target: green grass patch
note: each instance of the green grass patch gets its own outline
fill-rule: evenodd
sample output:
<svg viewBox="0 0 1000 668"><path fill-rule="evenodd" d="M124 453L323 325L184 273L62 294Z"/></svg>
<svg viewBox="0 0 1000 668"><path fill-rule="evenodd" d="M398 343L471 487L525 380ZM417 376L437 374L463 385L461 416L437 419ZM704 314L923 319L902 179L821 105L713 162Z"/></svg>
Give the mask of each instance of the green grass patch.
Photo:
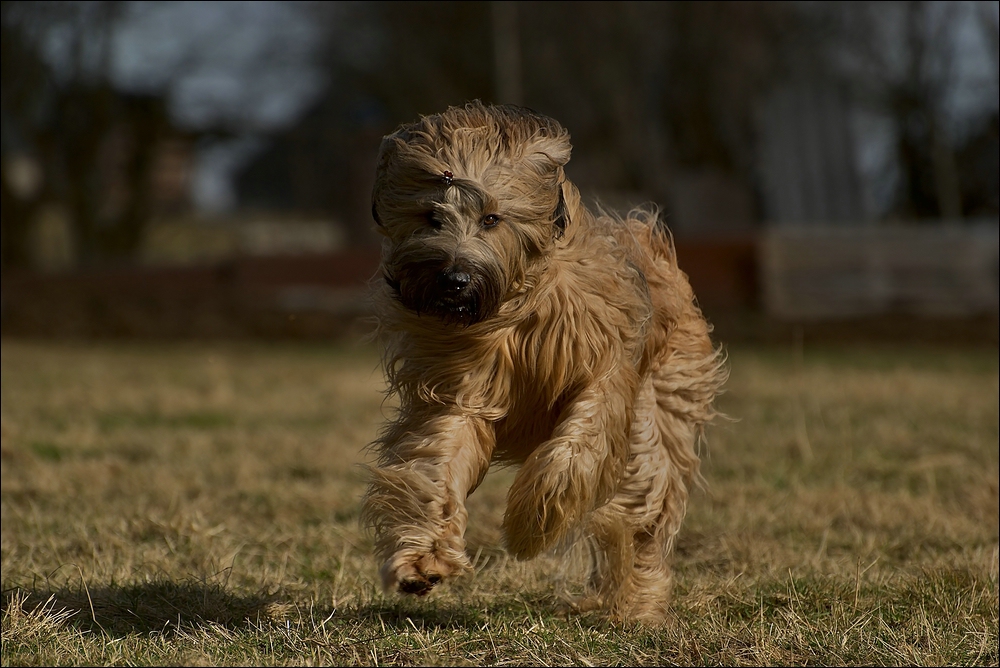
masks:
<svg viewBox="0 0 1000 668"><path fill-rule="evenodd" d="M234 426L235 421L233 416L215 412L194 412L177 415L164 415L156 413L140 413L123 412L119 413L108 413L97 415L98 426L104 431L111 431L127 427L147 428L190 429L215 429Z"/></svg>

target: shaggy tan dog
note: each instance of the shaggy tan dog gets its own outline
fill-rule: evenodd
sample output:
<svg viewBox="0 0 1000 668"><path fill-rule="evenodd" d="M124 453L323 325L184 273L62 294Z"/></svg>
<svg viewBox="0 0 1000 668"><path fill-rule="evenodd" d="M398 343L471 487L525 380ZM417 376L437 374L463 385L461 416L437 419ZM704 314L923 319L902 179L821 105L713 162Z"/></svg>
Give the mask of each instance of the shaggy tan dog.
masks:
<svg viewBox="0 0 1000 668"><path fill-rule="evenodd" d="M384 587L418 595L471 567L465 550L466 498L480 484L492 462L521 464L510 491L503 523L508 551L524 560L578 535L592 541L596 556L588 595L575 603L578 609L604 608L612 617L656 623L664 618L672 580L667 558L683 518L690 487L698 478L699 459L695 449L726 371L684 274L678 269L671 241L654 212L634 212L624 219L590 212L563 171L572 151L568 134L556 121L516 106L485 106L476 102L404 126L382 140L373 195L373 215L385 240L377 301L386 375L401 407L378 441L379 461L364 503L364 519L374 530Z"/></svg>

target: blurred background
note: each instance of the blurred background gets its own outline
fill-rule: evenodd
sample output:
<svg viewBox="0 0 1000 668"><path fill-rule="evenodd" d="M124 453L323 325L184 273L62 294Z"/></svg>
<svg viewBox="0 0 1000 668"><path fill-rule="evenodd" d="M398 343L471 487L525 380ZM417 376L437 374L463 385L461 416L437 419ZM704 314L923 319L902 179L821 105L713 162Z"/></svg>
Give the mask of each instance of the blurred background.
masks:
<svg viewBox="0 0 1000 668"><path fill-rule="evenodd" d="M585 193L618 210L648 201L658 202L703 307L723 340L786 341L794 328L814 338L867 338L997 342L1000 176L998 2L759 3L503 2L3 2L2 7L2 244L2 333L15 336L188 338L195 337L331 338L367 332L366 282L375 274L379 244L370 215L370 192L379 140L401 123L470 99L525 105L559 120L571 132L575 153L566 171Z"/></svg>

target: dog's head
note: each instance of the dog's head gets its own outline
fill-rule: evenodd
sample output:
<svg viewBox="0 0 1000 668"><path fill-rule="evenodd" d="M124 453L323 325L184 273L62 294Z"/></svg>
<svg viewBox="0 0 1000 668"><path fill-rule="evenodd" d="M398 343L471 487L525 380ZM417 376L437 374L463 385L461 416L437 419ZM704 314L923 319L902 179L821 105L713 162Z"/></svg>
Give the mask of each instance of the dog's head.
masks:
<svg viewBox="0 0 1000 668"><path fill-rule="evenodd" d="M528 288L531 274L563 232L568 220L563 191L568 188L563 169L572 152L568 134L556 121L526 109L512 106L488 106L475 102L405 125L382 140L373 193L372 215L385 239L382 273L395 298L407 309L465 326L494 317L508 298Z"/></svg>

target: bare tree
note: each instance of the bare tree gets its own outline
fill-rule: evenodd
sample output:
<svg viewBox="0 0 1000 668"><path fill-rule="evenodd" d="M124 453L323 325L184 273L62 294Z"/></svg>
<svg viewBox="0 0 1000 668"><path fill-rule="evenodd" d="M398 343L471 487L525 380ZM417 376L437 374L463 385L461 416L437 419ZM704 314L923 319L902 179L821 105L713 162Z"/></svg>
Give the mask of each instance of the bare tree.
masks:
<svg viewBox="0 0 1000 668"><path fill-rule="evenodd" d="M409 1L405 2L359 3L346 13L335 7L319 7L317 11L329 26L327 57L335 85L368 92L386 106L389 116L401 123L421 113L431 113L472 98L493 99L493 50L489 3L478 3ZM375 47L364 53L348 53L344 50L355 45L358 33L369 35ZM349 32L351 39L341 40L343 32ZM341 23L348 23L351 29L343 31Z"/></svg>
<svg viewBox="0 0 1000 668"><path fill-rule="evenodd" d="M491 17L492 21L496 87L495 94L497 100L504 103L519 105L523 104L520 32L518 28L518 14L517 3L510 0L491 0Z"/></svg>
<svg viewBox="0 0 1000 668"><path fill-rule="evenodd" d="M112 35L126 7L119 2L70 3L5 2L3 15L4 43L18 49L11 59L4 56L4 124L16 129L20 144L44 167L47 198L61 201L69 215L78 261L85 264L132 256L139 246L150 212L152 168L155 154L170 125L162 99L154 95L123 95L111 83ZM15 265L25 263L24 235L31 216L17 213L8 221L6 202L4 217L6 264ZM47 39L56 33L62 51L46 54L51 65L40 55ZM7 104L7 87L20 92ZM37 74L28 79L23 70L25 66Z"/></svg>
<svg viewBox="0 0 1000 668"><path fill-rule="evenodd" d="M994 83L1000 90L1000 10L997 3L980 0L975 3L975 7L977 22L990 48L990 53L992 57L994 73Z"/></svg>
<svg viewBox="0 0 1000 668"><path fill-rule="evenodd" d="M571 129L576 144L585 148L570 166L584 182L606 189L640 190L656 198L667 198L671 174L679 167L710 165L751 181L752 134L749 117L752 98L777 70L777 38L792 12L779 5L751 3L522 2L473 3L391 2L357 6L352 14L330 10L329 67L333 72L334 88L365 91L385 107L386 115L396 123L474 98L499 102L519 102L558 118ZM353 35L368 34L377 45L365 58L344 53L355 40L337 39L336 26L350 23Z"/></svg>
<svg viewBox="0 0 1000 668"><path fill-rule="evenodd" d="M908 1L889 3L852 3L829 8L825 17L839 27L829 43L834 59L838 61L843 75L865 107L890 118L895 128L896 164L899 174L891 215L903 219L936 218L956 219L962 216L961 185L955 155L955 138L950 136L946 105L951 96L954 79L956 37L954 33L959 13L965 9L957 3L934 3Z"/></svg>
<svg viewBox="0 0 1000 668"><path fill-rule="evenodd" d="M68 216L77 262L87 264L132 258L140 247L147 224L159 205L154 184L160 159L169 142L180 140L191 145L198 139L231 139L235 134L260 132L258 112L267 103L267 96L288 83L280 75L299 63L288 63L302 56L299 44L288 46L288 35L276 29L264 34L257 52L237 63L229 57L213 30L193 30L191 38L129 80L124 80L116 53L124 27L147 19L156 24L172 6L165 3L101 2L3 2L3 70L4 156L28 154L43 167L45 190L35 200L59 201ZM26 263L26 232L34 213L9 187L11 178L5 178L3 225L5 267ZM237 75L253 80L238 89L243 98L214 96L211 87L203 86L191 96L188 77L207 70ZM202 122L179 130L168 104L180 88L186 94L183 110L197 109ZM143 47L132 44L133 56Z"/></svg>
<svg viewBox="0 0 1000 668"><path fill-rule="evenodd" d="M28 238L30 227L45 197L48 183L40 172L38 150L31 144L39 130L36 120L40 110L50 75L47 67L34 50L27 37L17 25L23 20L24 7L7 1L0 3L0 111L2 115L2 139L3 159L0 174L0 267L24 267L29 261ZM20 172L33 172L26 179Z"/></svg>

